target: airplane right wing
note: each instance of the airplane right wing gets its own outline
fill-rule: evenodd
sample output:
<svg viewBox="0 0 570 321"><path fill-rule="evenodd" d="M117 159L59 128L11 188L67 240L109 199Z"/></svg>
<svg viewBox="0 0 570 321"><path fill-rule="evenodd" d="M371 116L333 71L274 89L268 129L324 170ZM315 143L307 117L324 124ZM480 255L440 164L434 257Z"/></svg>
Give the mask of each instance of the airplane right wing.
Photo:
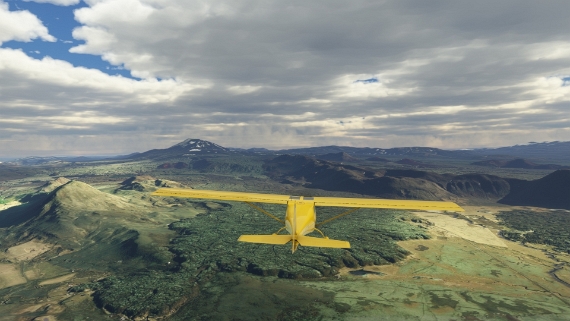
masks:
<svg viewBox="0 0 570 321"><path fill-rule="evenodd" d="M459 211L464 211L460 206L452 202L436 201L403 200L387 199L350 198L322 197L314 197L315 206L345 207L368 208L404 209L407 210L422 210Z"/></svg>

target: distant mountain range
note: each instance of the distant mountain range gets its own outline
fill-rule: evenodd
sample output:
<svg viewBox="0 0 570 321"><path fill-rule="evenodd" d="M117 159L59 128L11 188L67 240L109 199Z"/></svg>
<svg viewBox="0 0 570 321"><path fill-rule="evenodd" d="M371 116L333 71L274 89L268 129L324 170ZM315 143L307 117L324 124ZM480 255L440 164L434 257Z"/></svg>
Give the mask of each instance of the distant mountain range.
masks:
<svg viewBox="0 0 570 321"><path fill-rule="evenodd" d="M500 160L494 159L475 162L471 163L473 165L492 167L505 168L536 169L554 170L559 169L570 169L570 166L564 166L553 164L537 164L522 158L518 158L511 160Z"/></svg>
<svg viewBox="0 0 570 321"><path fill-rule="evenodd" d="M380 170L373 170L356 166L321 160L301 155L282 155L266 161L264 168L268 176L286 184L296 184L311 188L356 193L391 199L456 200L463 198L477 198L512 205L570 209L570 170L558 170L540 179L532 181L504 178L492 175L482 174L465 174L459 175L434 173L425 171L392 169Z"/></svg>
<svg viewBox="0 0 570 321"><path fill-rule="evenodd" d="M570 208L566 202L570 199L570 181L567 176L570 171L559 165L549 164L539 164L526 159L496 155L492 157L477 155L483 151L448 151L434 148L418 147L385 149L330 146L275 151L261 150L238 150L226 148L210 142L197 139L189 139L165 149L156 149L120 157L114 159L144 160L145 159L162 162L159 168L191 168L197 170L206 170L222 166L243 166L244 172L251 171L248 164L226 164L223 157L208 157L217 155L229 157L240 154L262 154L267 155L263 168L258 169L270 177L284 183L302 185L306 187L363 194L389 198L422 199L440 199L477 198L503 202L514 205L529 205L560 208ZM529 181L503 178L491 175L477 174L456 175L452 174L440 174L414 170L373 170L359 166L358 161L362 160L382 162L392 162L419 167L430 167L430 165L407 157L423 155L421 156L487 158L471 164L509 168L559 170L541 180ZM509 152L520 153L527 149L529 156L534 154L528 150L537 149L561 160L563 153L555 154L555 150L565 151L565 146L570 146L570 142L553 142L501 148L501 155ZM22 175L14 170L35 168L21 167L0 164L0 172L11 177ZM25 158L20 164L46 164L40 162L40 158ZM56 158L43 158L47 162L61 162ZM549 202L553 196L562 201L556 202ZM484 150L491 153L496 150Z"/></svg>
<svg viewBox="0 0 570 321"><path fill-rule="evenodd" d="M559 160L570 161L570 141L562 142L554 141L552 142L548 142L538 143L534 142L524 145L518 145L491 149L485 148L472 150L473 153L477 155L505 155L513 157L520 158L543 160Z"/></svg>
<svg viewBox="0 0 570 321"><path fill-rule="evenodd" d="M457 159L479 159L491 156L498 160L497 166L493 164L491 160L477 165L504 167L505 164L500 164L502 158L523 158L543 162L547 161L570 162L570 142L558 142L530 143L526 145L518 145L493 149L453 150L446 150L428 147L402 147L385 149L381 148L336 146L329 146L274 150L270 150L263 148L242 149L238 148L226 148L211 142L198 139L187 139L166 149L155 149L144 152L108 158L105 159L148 159L159 160L180 157L230 154L235 153L281 155L279 154L306 155L331 160L336 157L340 161L344 161L360 159L384 159L388 157L403 157L404 159L434 157ZM104 159L104 157L26 157L5 164L30 165L54 164L69 162L85 162Z"/></svg>
<svg viewBox="0 0 570 321"><path fill-rule="evenodd" d="M29 157L21 158L3 163L8 165L13 164L28 166L35 165L56 164L76 162L84 162L95 161L105 159L110 157L108 156L68 156L70 157L64 156L60 157L54 156L40 157L42 156L31 156Z"/></svg>
<svg viewBox="0 0 570 321"><path fill-rule="evenodd" d="M309 155L313 156L325 154L338 153L345 153L352 157L361 158L396 156L401 156L406 158L417 157L423 158L428 157L439 157L446 158L467 159L482 158L488 156L492 156L514 158L520 158L531 159L542 162L549 161L570 162L570 141L564 142L557 142L531 143L524 145L517 145L508 147L461 150L445 150L436 148L424 147L402 147L385 149L380 148L334 146L315 147L292 149L274 151L280 154Z"/></svg>
<svg viewBox="0 0 570 321"><path fill-rule="evenodd" d="M423 171L411 170L373 170L356 166L321 160L303 155L281 155L266 162L264 168L268 176L287 184L298 184L306 187L371 195L384 198L437 200L446 199L456 199L460 197L472 197L493 200L498 200L509 193L509 183L504 179L493 175L475 174L458 175L450 174L440 174Z"/></svg>
<svg viewBox="0 0 570 321"><path fill-rule="evenodd" d="M383 149L384 148L355 147L339 146L325 146L321 147L315 147L291 149L272 151L278 154L304 155L313 156L327 154L332 154L345 153L353 157L362 158L377 156L379 157L394 156L401 156L434 157L461 158L473 157L470 151L462 150L446 150L428 147L407 147Z"/></svg>

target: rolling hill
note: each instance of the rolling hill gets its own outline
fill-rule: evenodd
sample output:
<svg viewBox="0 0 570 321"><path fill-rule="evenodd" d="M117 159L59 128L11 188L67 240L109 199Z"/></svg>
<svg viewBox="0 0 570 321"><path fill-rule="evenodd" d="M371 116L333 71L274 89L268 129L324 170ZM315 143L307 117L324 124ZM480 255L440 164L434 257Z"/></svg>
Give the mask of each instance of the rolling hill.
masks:
<svg viewBox="0 0 570 321"><path fill-rule="evenodd" d="M47 255L57 256L61 252L72 252L67 256L67 261L59 263L66 265L89 267L109 268L108 263L130 258L140 254L138 240L141 233L136 229L137 223L141 221L141 214L149 213L149 209L130 203L121 197L102 192L84 183L77 181L67 181L61 178L43 187L34 195L28 198L28 202L22 205L10 208L0 213L0 234L2 238L2 246L6 246L34 240L49 244L55 244L55 252Z"/></svg>
<svg viewBox="0 0 570 321"><path fill-rule="evenodd" d="M511 188L511 192L499 201L499 203L518 206L532 206L559 209L570 209L570 170L558 170L538 180L530 181L511 179L509 181Z"/></svg>

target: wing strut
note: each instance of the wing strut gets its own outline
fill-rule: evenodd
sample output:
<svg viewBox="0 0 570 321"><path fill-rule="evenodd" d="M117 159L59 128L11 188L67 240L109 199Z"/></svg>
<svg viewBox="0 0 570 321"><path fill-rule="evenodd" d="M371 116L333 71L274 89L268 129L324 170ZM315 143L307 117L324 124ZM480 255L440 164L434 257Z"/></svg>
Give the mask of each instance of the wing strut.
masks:
<svg viewBox="0 0 570 321"><path fill-rule="evenodd" d="M251 207L272 218L284 224L284 221L280 219L274 215L255 205L251 203L246 201L245 203L249 205Z"/></svg>
<svg viewBox="0 0 570 321"><path fill-rule="evenodd" d="M361 208L354 208L350 210L349 210L338 215L328 219L315 225L317 227L319 227L323 225L324 224L339 218L352 213L356 211Z"/></svg>

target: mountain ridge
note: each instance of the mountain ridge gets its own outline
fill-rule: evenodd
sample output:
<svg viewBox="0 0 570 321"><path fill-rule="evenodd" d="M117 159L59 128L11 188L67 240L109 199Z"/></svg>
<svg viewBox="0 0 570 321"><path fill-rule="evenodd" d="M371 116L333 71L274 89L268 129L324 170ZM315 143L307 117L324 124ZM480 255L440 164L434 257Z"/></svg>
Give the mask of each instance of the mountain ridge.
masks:
<svg viewBox="0 0 570 321"><path fill-rule="evenodd" d="M53 164L75 162L86 162L99 160L156 159L166 159L174 157L187 157L234 153L257 154L293 154L314 156L327 154L344 153L356 158L367 158L384 156L427 157L435 157L465 159L482 158L486 156L504 156L530 158L542 161L551 160L570 162L570 141L563 142L557 141L553 142L535 143L494 148L462 149L449 150L430 147L405 147L383 148L340 146L332 145L326 146L271 150L264 148L251 148L247 149L226 147L204 140L189 138L167 148L150 150L112 157L91 156L55 157L51 156L41 157L31 156L4 163L6 165L32 165Z"/></svg>
<svg viewBox="0 0 570 321"><path fill-rule="evenodd" d="M484 166L490 167L505 168L535 169L545 169L549 170L564 169L570 169L570 167L554 164L539 164L535 163L523 158L517 158L510 160L498 159L494 159L479 161L471 163L471 165Z"/></svg>
<svg viewBox="0 0 570 321"><path fill-rule="evenodd" d="M268 176L285 183L298 184L311 188L357 193L385 198L406 199L441 200L455 200L461 197L472 197L495 200L502 198L509 193L509 185L507 181L497 176L480 174L466 174L462 175L442 174L413 170L375 170L316 159L302 155L282 155L265 162L264 168Z"/></svg>

